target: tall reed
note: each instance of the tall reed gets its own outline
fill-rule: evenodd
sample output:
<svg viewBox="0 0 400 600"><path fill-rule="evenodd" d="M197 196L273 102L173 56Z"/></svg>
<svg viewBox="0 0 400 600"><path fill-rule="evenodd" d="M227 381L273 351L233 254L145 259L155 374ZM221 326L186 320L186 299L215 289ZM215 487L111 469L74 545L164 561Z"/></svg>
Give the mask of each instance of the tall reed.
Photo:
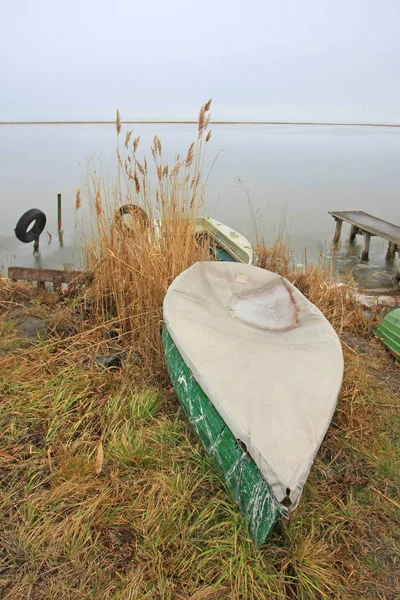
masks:
<svg viewBox="0 0 400 600"><path fill-rule="evenodd" d="M92 274L93 281L89 291L96 316L106 321L115 318L126 341L142 354L145 362L153 369L158 367L162 356L161 345L162 302L169 285L176 276L195 262L209 258L209 247L207 241L199 242L195 235L197 218L200 214L204 203L204 187L202 179L202 168L206 144L210 136L209 126L211 100L200 109L197 139L192 143L184 157L177 156L173 164L167 164L164 159L161 140L155 135L151 149L152 159L150 166L145 157L140 163L137 152L140 144L140 137L132 137L132 131L127 132L123 144L120 139L121 123L118 112L116 123L118 144L117 149L118 171L115 185L109 193L100 176L92 173L88 192L91 218L91 226L86 237L85 253L87 265Z"/></svg>

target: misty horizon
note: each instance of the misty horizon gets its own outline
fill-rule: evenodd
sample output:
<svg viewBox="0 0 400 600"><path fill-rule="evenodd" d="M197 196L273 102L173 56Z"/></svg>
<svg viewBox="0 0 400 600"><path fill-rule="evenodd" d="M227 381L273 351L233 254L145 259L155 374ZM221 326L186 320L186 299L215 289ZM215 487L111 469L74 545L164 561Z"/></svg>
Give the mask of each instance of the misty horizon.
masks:
<svg viewBox="0 0 400 600"><path fill-rule="evenodd" d="M3 3L0 27L0 54L2 62L0 73L0 121L90 121L113 120L117 107L125 121L194 121L201 105L213 96L213 121L270 122L293 122L400 123L400 39L398 32L399 7L395 0L338 2L329 4L308 0L300 4L292 0L278 4L259 0L220 2L205 1L197 8L181 0L172 0L167 4L157 1L143 4L117 0L112 5L104 0L71 1L65 4L41 0L33 3Z"/></svg>

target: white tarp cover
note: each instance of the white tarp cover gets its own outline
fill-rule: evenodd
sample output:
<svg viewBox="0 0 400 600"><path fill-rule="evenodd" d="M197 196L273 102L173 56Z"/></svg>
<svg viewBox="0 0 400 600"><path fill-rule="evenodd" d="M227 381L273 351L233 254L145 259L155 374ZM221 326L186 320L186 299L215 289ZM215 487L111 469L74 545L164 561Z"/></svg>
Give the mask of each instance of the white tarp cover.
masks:
<svg viewBox="0 0 400 600"><path fill-rule="evenodd" d="M255 266L220 262L198 262L178 276L171 285L164 300L164 319L168 330L181 355L197 381L235 436L242 441L270 486L279 503L288 497L292 508L296 507L316 453L329 426L335 407L343 376L343 359L341 345L335 331L319 310L283 277Z"/></svg>

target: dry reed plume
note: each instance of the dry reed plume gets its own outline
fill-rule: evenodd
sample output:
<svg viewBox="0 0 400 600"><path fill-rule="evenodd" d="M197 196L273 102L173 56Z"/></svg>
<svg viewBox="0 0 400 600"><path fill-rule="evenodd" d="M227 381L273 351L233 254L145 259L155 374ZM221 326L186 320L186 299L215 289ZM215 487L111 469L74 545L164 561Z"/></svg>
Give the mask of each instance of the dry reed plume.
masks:
<svg viewBox="0 0 400 600"><path fill-rule="evenodd" d="M209 139L210 100L200 110L198 137L190 146L184 161L178 156L172 166L165 163L160 139L155 135L151 149L156 177L151 180L146 159L140 161L137 156L140 138L136 137L131 143L131 131L127 132L121 155L118 144L118 173L115 186L111 194L107 194L99 177L93 176L89 192L89 199L92 210L91 229L86 246L86 261L93 275L93 282L89 293L93 299L96 315L105 321L115 318L119 321L125 339L142 353L149 367L158 368L162 360L161 341L162 302L169 285L177 275L196 261L210 258L207 244L200 244L195 237L196 220L203 206L204 189L201 176L204 154L204 138ZM127 209L125 215L120 215L121 207L132 205L140 207L143 212ZM120 115L117 111L116 130L119 137L121 130Z"/></svg>
<svg viewBox="0 0 400 600"><path fill-rule="evenodd" d="M75 210L77 210L81 207L82 201L81 203L81 198L80 189L78 189L76 193L76 197Z"/></svg>

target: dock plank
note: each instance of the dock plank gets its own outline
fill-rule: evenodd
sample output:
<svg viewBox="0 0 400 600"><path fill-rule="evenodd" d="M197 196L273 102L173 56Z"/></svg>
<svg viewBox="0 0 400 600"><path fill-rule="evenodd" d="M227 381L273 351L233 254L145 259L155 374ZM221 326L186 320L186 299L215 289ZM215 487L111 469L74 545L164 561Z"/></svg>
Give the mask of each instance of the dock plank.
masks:
<svg viewBox="0 0 400 600"><path fill-rule="evenodd" d="M369 214L362 211L328 211L335 219L347 222L353 226L374 236L380 237L398 246L400 245L400 226L395 225Z"/></svg>
<svg viewBox="0 0 400 600"><path fill-rule="evenodd" d="M14 281L36 281L39 287L43 287L46 282L53 283L55 289L60 289L62 283L68 284L82 275L82 271L73 271L50 269L46 269L22 267L8 267L8 278Z"/></svg>

